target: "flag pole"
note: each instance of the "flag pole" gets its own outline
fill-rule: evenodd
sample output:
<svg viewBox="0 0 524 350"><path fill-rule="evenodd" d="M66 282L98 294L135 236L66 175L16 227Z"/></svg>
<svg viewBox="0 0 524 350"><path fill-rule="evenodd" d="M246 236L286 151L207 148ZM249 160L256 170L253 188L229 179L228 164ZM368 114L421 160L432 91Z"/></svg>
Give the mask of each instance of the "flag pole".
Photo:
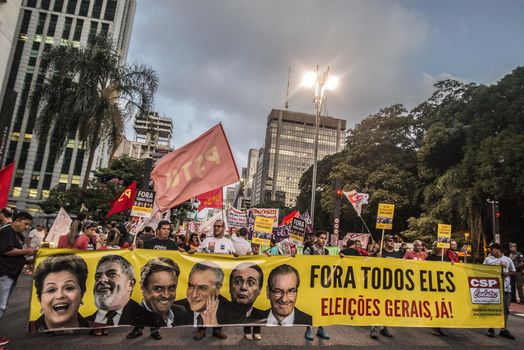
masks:
<svg viewBox="0 0 524 350"><path fill-rule="evenodd" d="M383 245L384 239L385 229L382 229L381 242L380 247L380 251L379 252L381 256L382 254Z"/></svg>

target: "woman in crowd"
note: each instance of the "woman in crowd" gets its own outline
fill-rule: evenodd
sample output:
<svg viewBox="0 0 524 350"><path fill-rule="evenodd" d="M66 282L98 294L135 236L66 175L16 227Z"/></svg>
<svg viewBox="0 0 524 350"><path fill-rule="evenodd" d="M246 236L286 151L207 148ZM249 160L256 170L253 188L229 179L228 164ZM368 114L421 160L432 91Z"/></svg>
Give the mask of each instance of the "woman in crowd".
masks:
<svg viewBox="0 0 524 350"><path fill-rule="evenodd" d="M80 220L75 220L70 224L70 229L68 233L59 237L57 248L73 248L73 247L75 243L80 234L82 224Z"/></svg>
<svg viewBox="0 0 524 350"><path fill-rule="evenodd" d="M98 240L97 230L97 226L95 222L91 221L87 221L84 225L83 234L79 235L75 241L73 247L74 249L85 250L98 250L102 246L102 242Z"/></svg>
<svg viewBox="0 0 524 350"><path fill-rule="evenodd" d="M29 331L37 331L54 330L62 328L67 328L90 327L89 322L79 314L79 308L82 304L82 299L86 290L86 281L88 273L88 269L86 264L82 258L76 255L68 254L63 254L46 257L37 267L34 274L34 280L37 297L40 303L42 316L35 321L29 322Z"/></svg>

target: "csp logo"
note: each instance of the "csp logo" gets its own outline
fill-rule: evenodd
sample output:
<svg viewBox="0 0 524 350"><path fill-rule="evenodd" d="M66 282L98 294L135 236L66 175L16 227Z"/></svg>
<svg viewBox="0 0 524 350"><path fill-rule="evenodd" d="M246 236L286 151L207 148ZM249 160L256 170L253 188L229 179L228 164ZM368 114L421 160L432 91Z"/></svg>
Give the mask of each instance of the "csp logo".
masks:
<svg viewBox="0 0 524 350"><path fill-rule="evenodd" d="M501 299L500 282L498 278L469 277L468 280L471 299L473 304L501 304Z"/></svg>

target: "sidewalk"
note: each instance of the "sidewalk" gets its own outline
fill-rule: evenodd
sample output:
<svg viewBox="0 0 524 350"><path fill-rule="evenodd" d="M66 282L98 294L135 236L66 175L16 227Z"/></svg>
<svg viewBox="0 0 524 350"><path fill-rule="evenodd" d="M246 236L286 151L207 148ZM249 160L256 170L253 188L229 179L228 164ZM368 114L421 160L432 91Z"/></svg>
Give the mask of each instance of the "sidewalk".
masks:
<svg viewBox="0 0 524 350"><path fill-rule="evenodd" d="M523 316L524 316L524 305L516 303L512 303L510 306L510 311L511 313L520 314Z"/></svg>

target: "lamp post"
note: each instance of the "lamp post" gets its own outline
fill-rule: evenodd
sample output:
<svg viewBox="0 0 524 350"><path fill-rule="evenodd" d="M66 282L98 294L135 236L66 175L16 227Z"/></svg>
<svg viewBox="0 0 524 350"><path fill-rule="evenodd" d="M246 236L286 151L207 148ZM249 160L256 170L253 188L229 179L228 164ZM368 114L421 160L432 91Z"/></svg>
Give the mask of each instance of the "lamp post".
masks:
<svg viewBox="0 0 524 350"><path fill-rule="evenodd" d="M315 72L309 72L305 74L303 81L303 86L314 87L315 99L314 98L315 110L315 136L314 145L313 168L312 178L310 214L312 225L314 226L315 205L316 187L317 166L318 148L320 116L325 99L325 93L326 89L332 90L338 85L338 79L334 77L329 77L329 66L325 72L320 72L318 64Z"/></svg>

